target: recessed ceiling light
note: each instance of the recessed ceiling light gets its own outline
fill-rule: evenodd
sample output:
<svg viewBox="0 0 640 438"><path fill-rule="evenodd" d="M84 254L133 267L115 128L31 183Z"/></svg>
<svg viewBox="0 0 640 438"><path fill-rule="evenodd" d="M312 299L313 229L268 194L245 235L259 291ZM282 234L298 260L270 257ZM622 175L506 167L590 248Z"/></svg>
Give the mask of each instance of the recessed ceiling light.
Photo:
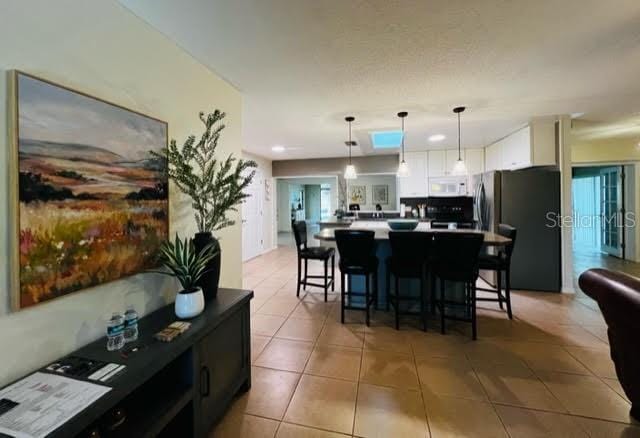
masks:
<svg viewBox="0 0 640 438"><path fill-rule="evenodd" d="M431 142L438 142L443 140L447 137L445 135L441 134L435 134L430 136L429 135L428 140Z"/></svg>
<svg viewBox="0 0 640 438"><path fill-rule="evenodd" d="M285 147L281 145L276 145L272 147L271 150L276 153L280 153L285 152Z"/></svg>

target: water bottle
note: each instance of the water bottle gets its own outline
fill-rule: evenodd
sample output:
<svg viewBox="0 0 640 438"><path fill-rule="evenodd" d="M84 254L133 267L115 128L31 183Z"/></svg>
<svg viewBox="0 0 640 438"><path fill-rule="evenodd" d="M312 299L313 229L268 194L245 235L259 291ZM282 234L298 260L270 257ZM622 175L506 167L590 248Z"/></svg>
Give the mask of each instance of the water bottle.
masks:
<svg viewBox="0 0 640 438"><path fill-rule="evenodd" d="M107 334L108 341L107 342L107 351L113 351L120 350L124 345L124 318L121 313L114 312L110 320L108 321Z"/></svg>
<svg viewBox="0 0 640 438"><path fill-rule="evenodd" d="M126 311L124 315L124 339L125 343L133 342L138 339L138 315L136 311L133 306L129 306Z"/></svg>

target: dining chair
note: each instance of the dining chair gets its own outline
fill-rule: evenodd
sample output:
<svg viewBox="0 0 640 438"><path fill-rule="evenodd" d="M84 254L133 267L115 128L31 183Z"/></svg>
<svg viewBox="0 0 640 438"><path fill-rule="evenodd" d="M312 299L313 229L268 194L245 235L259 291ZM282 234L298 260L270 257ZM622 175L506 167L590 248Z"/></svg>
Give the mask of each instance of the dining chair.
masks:
<svg viewBox="0 0 640 438"><path fill-rule="evenodd" d="M412 231L389 231L389 238L391 254L386 261L387 273L386 277L387 303L387 310L392 305L395 312L395 328L399 329L400 314L413 315L419 314L422 320L423 330L427 331L426 299L428 268L428 260L434 236L432 233ZM419 279L420 290L417 296L401 289L401 279ZM411 309L403 310L401 303L411 303L418 302L420 307L420 312L411 311ZM394 281L392 290L392 276Z"/></svg>
<svg viewBox="0 0 640 438"><path fill-rule="evenodd" d="M476 291L476 283L479 272L479 253L483 243L484 234L475 232L439 232L434 234L430 266L433 277L440 280L440 293L438 304L441 320L441 333L445 334L445 319L470 322L472 326L472 339L477 340ZM464 301L447 299L445 291L445 282L463 283ZM447 308L456 308L464 310L464 316L447 314Z"/></svg>
<svg viewBox="0 0 640 438"><path fill-rule="evenodd" d="M297 287L296 296L299 297L301 285L305 291L307 286L312 286L324 288L324 301L327 302L328 296L328 289L335 290L335 249L327 247L309 247L307 244L307 227L305 221L292 221L292 228L296 244L297 256ZM316 260L324 262L324 275L308 275L308 260ZM308 279L320 279L324 279L322 284L309 282ZM331 262L331 277L328 276L328 267L329 259ZM304 277L302 277L302 263L304 260Z"/></svg>
<svg viewBox="0 0 640 438"><path fill-rule="evenodd" d="M338 229L334 232L339 255L339 267L341 274L341 322L344 323L345 317L345 310L364 310L366 315L366 326L370 325L370 307L372 303L377 302L377 295L378 291L377 280L378 260L376 256L375 235L374 231L367 230ZM354 276L365 276L365 292L353 292L352 287L352 278ZM353 297L364 297L364 305L355 305ZM347 277L348 286L345 291L345 276ZM373 287L371 287L371 277L373 277Z"/></svg>
<svg viewBox="0 0 640 438"><path fill-rule="evenodd" d="M481 254L479 257L479 269L484 270L491 270L496 272L496 289L478 287L477 290L482 291L489 292L497 294L497 298L483 297L477 298L477 301L493 302L498 302L500 309L503 309L503 302L505 302L509 319L513 319L511 299L510 293L511 289L510 274L511 258L515 245L517 229L507 224L499 224L498 229L498 234L502 236L510 239L510 242L500 249L497 254ZM502 278L504 272L505 281L504 296L502 292Z"/></svg>

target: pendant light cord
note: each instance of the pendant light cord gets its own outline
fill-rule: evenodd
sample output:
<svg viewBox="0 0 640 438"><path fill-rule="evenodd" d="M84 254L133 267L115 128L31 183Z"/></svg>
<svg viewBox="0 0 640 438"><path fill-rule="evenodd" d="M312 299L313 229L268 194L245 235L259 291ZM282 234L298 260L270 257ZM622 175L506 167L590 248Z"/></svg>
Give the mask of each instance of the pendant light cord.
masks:
<svg viewBox="0 0 640 438"><path fill-rule="evenodd" d="M406 161L405 160L405 134L404 117L401 118L402 122L402 162Z"/></svg>
<svg viewBox="0 0 640 438"><path fill-rule="evenodd" d="M458 161L461 161L461 137L460 118L460 112L457 113L458 117L458 148L459 156Z"/></svg>
<svg viewBox="0 0 640 438"><path fill-rule="evenodd" d="M352 136L351 121L349 121L349 162L350 166L352 163Z"/></svg>

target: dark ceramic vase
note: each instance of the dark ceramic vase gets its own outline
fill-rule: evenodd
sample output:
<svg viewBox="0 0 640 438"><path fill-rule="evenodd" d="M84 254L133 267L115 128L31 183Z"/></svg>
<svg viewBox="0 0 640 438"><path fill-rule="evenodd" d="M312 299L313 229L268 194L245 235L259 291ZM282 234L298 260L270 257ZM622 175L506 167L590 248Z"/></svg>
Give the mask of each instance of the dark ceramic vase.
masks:
<svg viewBox="0 0 640 438"><path fill-rule="evenodd" d="M202 289L204 296L206 302L216 298L218 290L221 264L221 251L218 240L209 232L200 232L195 234L193 241L196 251L200 252L204 248L214 241L219 253L207 264L207 271L200 279L197 284Z"/></svg>

